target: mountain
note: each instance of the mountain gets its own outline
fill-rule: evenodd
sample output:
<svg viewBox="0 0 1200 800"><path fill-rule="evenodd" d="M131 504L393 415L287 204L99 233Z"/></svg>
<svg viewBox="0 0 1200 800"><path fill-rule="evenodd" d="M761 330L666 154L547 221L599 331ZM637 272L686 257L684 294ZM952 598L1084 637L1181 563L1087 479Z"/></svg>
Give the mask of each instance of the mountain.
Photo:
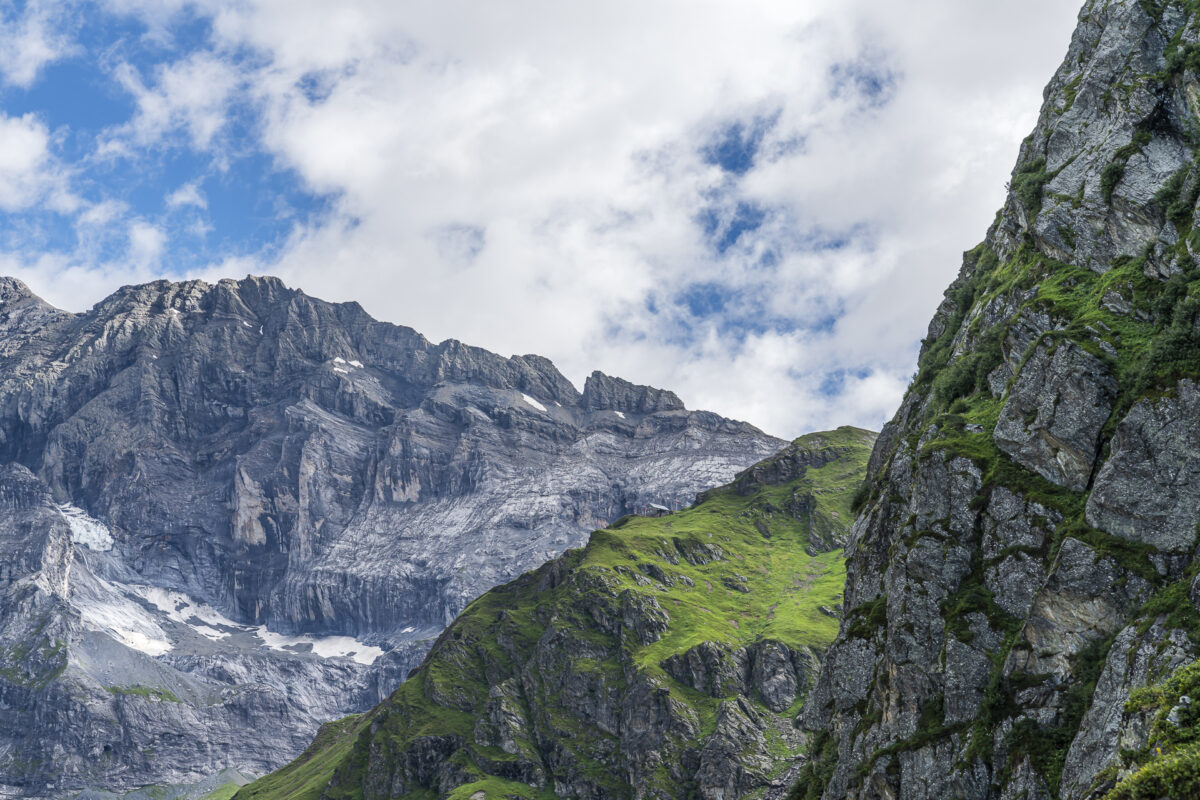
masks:
<svg viewBox="0 0 1200 800"><path fill-rule="evenodd" d="M1004 207L981 245L969 253L929 327L916 376L895 418L883 429L870 461L868 485L848 548L845 618L802 716L813 735L812 757L793 792L794 798L1064 800L1196 797L1200 792L1200 704L1194 703L1200 671L1200 563L1197 559L1200 478L1200 4L1154 0L1091 0L1084 5L1066 59L1049 84L1036 128L1022 146Z"/></svg>
<svg viewBox="0 0 1200 800"><path fill-rule="evenodd" d="M851 501L862 479L875 434L852 428L802 437L780 453L740 474L732 484L705 493L693 507L661 518L628 517L593 535L586 545L476 599L441 636L416 674L373 711L329 725L300 759L238 792L238 800L329 798L634 798L733 798L785 790L806 738L792 723L816 676L821 654L835 634L844 574L841 548L850 529Z"/></svg>
<svg viewBox="0 0 1200 800"><path fill-rule="evenodd" d="M238 281L157 283L123 288L84 314L51 308L16 279L0 279L0 623L0 797L54 797L87 787L125 790L148 784L195 783L225 769L257 776L297 756L324 721L369 708L393 690L457 613L482 592L585 542L589 531L654 504L676 509L786 444L749 425L686 409L674 394L594 373L579 393L544 357L503 357L453 341L432 344L410 329L374 321L356 304L325 304L268 277Z"/></svg>

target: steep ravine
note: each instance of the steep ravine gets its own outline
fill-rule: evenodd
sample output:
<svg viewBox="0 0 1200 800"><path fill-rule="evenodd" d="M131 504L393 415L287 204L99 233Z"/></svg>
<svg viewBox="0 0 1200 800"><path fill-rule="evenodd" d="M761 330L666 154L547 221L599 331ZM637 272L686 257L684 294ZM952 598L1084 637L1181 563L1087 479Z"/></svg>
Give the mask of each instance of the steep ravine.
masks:
<svg viewBox="0 0 1200 800"><path fill-rule="evenodd" d="M1066 59L1049 84L1037 128L1022 146L1005 205L983 243L969 254L929 327L916 377L896 415L879 436L848 551L845 617L802 718L815 740L793 797L832 800L1005 800L1183 798L1199 796L1200 742L1196 698L1200 629L1197 536L1200 500L1200 3L1147 0L1092 0L1083 7Z"/></svg>
<svg viewBox="0 0 1200 800"><path fill-rule="evenodd" d="M661 518L630 517L593 534L588 544L478 598L445 631L415 675L372 712L327 727L300 760L240 791L238 800L333 798L589 798L699 798L721 800L783 793L805 748L805 735L793 724L816 675L822 652L834 635L843 579L842 545L849 530L851 501L864 473L874 434L852 428L802 437L784 451L743 473L729 486L706 492L692 508Z"/></svg>

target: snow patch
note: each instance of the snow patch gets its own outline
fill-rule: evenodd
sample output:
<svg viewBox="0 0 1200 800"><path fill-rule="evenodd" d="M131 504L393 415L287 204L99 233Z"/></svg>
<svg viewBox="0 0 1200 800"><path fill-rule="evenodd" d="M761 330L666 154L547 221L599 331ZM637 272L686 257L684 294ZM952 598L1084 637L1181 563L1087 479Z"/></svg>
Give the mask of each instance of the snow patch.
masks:
<svg viewBox="0 0 1200 800"><path fill-rule="evenodd" d="M347 657L366 665L372 664L384 651L380 648L363 644L348 636L321 636L303 635L293 636L272 632L265 626L247 626L233 621L214 608L182 593L156 587L131 585L128 589L152 605L172 621L189 626L199 634L214 641L226 638L235 632L252 633L269 648L281 651L293 651L311 649L312 653L322 658Z"/></svg>
<svg viewBox="0 0 1200 800"><path fill-rule="evenodd" d="M341 364L346 364L347 362L340 356L333 359L334 363Z"/></svg>
<svg viewBox="0 0 1200 800"><path fill-rule="evenodd" d="M363 363L359 361L355 360L351 360L347 363L356 368L363 368Z"/></svg>
<svg viewBox="0 0 1200 800"><path fill-rule="evenodd" d="M525 402L531 406L543 412L548 410L544 405L529 395L522 392L522 397Z"/></svg>
<svg viewBox="0 0 1200 800"><path fill-rule="evenodd" d="M123 595L117 586L95 576L85 570L80 570L74 583L71 603L79 611L81 620L86 627L108 634L126 646L152 656L158 656L172 649L171 641L147 610Z"/></svg>
<svg viewBox="0 0 1200 800"><path fill-rule="evenodd" d="M616 415L622 420L626 419L626 417L624 413L620 411L615 411Z"/></svg>
<svg viewBox="0 0 1200 800"><path fill-rule="evenodd" d="M322 637L306 635L288 635L275 633L268 630L265 625L254 629L257 636L270 648L276 650L296 650L311 646L311 651L322 658L343 657L351 658L359 664L371 665L384 651L380 648L363 644L348 636L328 636Z"/></svg>
<svg viewBox="0 0 1200 800"><path fill-rule="evenodd" d="M338 367L334 367L333 370L334 372L344 374L349 374L349 371L345 369Z"/></svg>
<svg viewBox="0 0 1200 800"><path fill-rule="evenodd" d="M130 585L129 590L148 602L173 621L187 625L201 635L214 641L229 637L233 630L252 630L235 622L207 604L199 603L183 593L150 586Z"/></svg>
<svg viewBox="0 0 1200 800"><path fill-rule="evenodd" d="M252 328L252 324L248 322L243 320L242 323L244 326Z"/></svg>
<svg viewBox="0 0 1200 800"><path fill-rule="evenodd" d="M114 540L106 526L101 522L93 518L80 509L70 504L59 504L57 507L70 528L72 541L96 551L112 551Z"/></svg>

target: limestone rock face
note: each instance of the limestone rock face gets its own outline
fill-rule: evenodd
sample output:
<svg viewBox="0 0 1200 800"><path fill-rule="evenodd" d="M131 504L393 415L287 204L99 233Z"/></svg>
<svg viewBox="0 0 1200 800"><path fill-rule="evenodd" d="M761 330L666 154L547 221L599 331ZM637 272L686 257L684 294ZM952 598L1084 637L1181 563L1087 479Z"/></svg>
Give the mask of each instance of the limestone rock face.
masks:
<svg viewBox="0 0 1200 800"><path fill-rule="evenodd" d="M0 796L42 797L85 788L123 790L147 784L196 782L228 767L259 775L299 754L322 722L373 706L399 684L449 622L477 595L585 542L590 531L654 503L678 509L786 444L744 423L685 409L675 394L594 373L582 393L540 356L501 357L451 340L434 345L410 329L374 321L356 304L325 304L268 277L237 281L156 283L123 288L84 314L54 310L16 279L0 279L0 504L8 508L0 529ZM650 641L661 630L647 599L636 635Z"/></svg>
<svg viewBox="0 0 1200 800"><path fill-rule="evenodd" d="M1069 341L1056 346L1043 341L1031 353L1009 393L994 430L995 444L1014 460L1055 483L1077 491L1086 488L1096 456L1101 431L1110 414L1116 386L1103 363Z"/></svg>
<svg viewBox="0 0 1200 800"><path fill-rule="evenodd" d="M1088 0L1065 59L1048 86L1038 125L1022 146L1005 204L983 243L969 254L929 327L915 380L872 452L866 496L849 538L844 619L801 720L814 737L814 761L799 774L792 797L813 799L1123 800L1186 795L1200 771L1189 761L1200 724L1190 705L1200 687L1197 540L1200 493L1200 298L1200 148L1200 11L1194 3Z"/></svg>
<svg viewBox="0 0 1200 800"><path fill-rule="evenodd" d="M1111 446L1111 455L1097 476L1094 489L1088 499L1087 514L1089 523L1116 535L1153 546L1164 552L1189 552L1196 542L1196 521L1200 516L1200 453L1195 448L1200 439L1200 391L1192 380L1184 380L1178 385L1175 397L1140 401L1118 425Z"/></svg>

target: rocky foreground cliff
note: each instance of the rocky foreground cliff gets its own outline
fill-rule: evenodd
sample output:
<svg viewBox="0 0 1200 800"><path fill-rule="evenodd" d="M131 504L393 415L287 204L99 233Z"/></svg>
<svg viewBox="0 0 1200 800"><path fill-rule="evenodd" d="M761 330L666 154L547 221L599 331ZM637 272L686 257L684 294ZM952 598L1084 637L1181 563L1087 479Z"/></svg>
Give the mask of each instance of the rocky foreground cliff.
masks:
<svg viewBox="0 0 1200 800"><path fill-rule="evenodd" d="M1200 587L1197 536L1200 504L1200 3L1147 0L1092 0L1083 9L1065 61L1050 83L1036 130L1023 144L1005 205L983 244L971 252L928 329L917 377L872 454L867 491L850 541L843 624L801 720L814 737L810 762L794 791L794 798L1062 800L1200 797L1200 663Z"/></svg>
<svg viewBox="0 0 1200 800"><path fill-rule="evenodd" d="M806 735L793 723L815 679L821 655L835 633L844 576L842 549L850 527L852 500L862 478L875 434L843 428L800 438L781 453L741 474L731 485L705 493L694 507L662 518L629 517L592 536L588 544L476 599L439 639L417 673L372 712L327 726L300 760L238 792L238 800L478 798L701 798L711 800L781 795L790 786L806 748Z"/></svg>
<svg viewBox="0 0 1200 800"><path fill-rule="evenodd" d="M595 373L580 392L543 357L504 358L454 341L432 344L410 329L377 322L355 304L326 304L267 277L239 281L158 283L123 288L82 315L53 309L17 280L0 281L0 796L59 797L86 787L115 789L197 780L228 769L259 775L298 755L324 721L371 707L396 687L450 620L477 595L585 542L589 531L654 504L677 508L786 444L746 424L686 409L674 394Z"/></svg>

